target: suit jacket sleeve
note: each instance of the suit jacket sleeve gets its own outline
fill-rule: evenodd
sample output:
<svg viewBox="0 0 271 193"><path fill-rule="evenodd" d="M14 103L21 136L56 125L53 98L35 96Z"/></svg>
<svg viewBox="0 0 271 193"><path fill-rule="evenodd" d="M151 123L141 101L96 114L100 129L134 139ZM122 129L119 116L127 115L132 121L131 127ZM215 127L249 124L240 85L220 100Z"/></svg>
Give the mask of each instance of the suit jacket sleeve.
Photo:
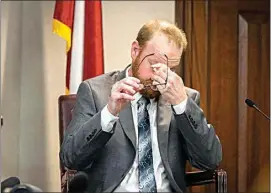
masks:
<svg viewBox="0 0 271 193"><path fill-rule="evenodd" d="M60 149L60 158L65 167L76 170L82 170L91 166L92 163L100 149L104 147L104 146L111 137L113 133L109 133L102 130L101 123L101 112L96 109L95 103L90 85L88 82L82 82L78 90L77 95L76 103L72 113L72 119L64 136L64 139Z"/></svg>
<svg viewBox="0 0 271 193"><path fill-rule="evenodd" d="M218 137L215 132L214 127L210 124L208 124L201 108L199 107L200 95L197 91L192 96L188 97L186 108L183 114L179 115L175 115L178 127L184 140L184 147L191 165L199 169L207 170L208 169L215 169L219 164L222 159L222 149L221 144Z"/></svg>

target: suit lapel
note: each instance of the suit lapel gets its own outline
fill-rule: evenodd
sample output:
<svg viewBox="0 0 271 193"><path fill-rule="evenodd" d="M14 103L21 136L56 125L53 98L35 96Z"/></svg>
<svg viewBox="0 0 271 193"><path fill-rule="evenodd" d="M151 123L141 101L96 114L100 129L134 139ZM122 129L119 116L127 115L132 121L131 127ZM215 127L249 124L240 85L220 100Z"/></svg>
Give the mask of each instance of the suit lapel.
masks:
<svg viewBox="0 0 271 193"><path fill-rule="evenodd" d="M167 159L168 140L169 134L169 129L172 115L172 111L170 105L166 104L166 102L160 97L158 101L157 110L157 134L160 152L162 157L165 159Z"/></svg>
<svg viewBox="0 0 271 193"><path fill-rule="evenodd" d="M119 116L119 120L124 131L127 136L130 140L136 150L136 137L134 125L133 118L132 114L131 103L128 103L124 109L120 112Z"/></svg>
<svg viewBox="0 0 271 193"><path fill-rule="evenodd" d="M159 148L162 160L167 173L168 178L171 182L172 187L178 192L182 192L174 179L171 168L170 167L168 157L168 150L169 136L169 132L172 115L172 110L170 105L166 103L166 101L161 97L160 97L158 102L157 111L157 133Z"/></svg>
<svg viewBox="0 0 271 193"><path fill-rule="evenodd" d="M120 112L119 116L119 120L122 127L126 135L129 139L133 145L136 150L136 137L134 125L132 112L131 103L128 103L124 109ZM126 77L126 71L129 66L130 68L130 65L129 65L121 72L120 73L117 79L117 81L118 81Z"/></svg>

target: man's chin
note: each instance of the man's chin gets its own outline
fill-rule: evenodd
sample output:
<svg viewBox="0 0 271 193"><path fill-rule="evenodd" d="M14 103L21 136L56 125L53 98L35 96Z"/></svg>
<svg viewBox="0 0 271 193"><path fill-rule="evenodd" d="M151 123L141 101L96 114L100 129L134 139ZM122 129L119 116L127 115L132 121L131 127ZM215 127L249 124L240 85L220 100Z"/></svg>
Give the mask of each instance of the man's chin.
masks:
<svg viewBox="0 0 271 193"><path fill-rule="evenodd" d="M151 99L158 99L160 95L161 95L159 91L156 91L150 88L145 88L141 90L140 93L141 94L145 97Z"/></svg>

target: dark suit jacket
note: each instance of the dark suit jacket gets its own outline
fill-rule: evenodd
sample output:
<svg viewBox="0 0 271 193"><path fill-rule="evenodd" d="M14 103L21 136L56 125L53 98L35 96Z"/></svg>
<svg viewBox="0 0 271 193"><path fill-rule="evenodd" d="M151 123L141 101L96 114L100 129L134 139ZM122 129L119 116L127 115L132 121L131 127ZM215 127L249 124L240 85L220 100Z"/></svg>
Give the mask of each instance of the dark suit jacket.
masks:
<svg viewBox="0 0 271 193"><path fill-rule="evenodd" d="M86 172L90 175L89 192L112 192L121 182L133 164L136 153L135 147L136 139L130 103L119 115L119 119L113 126L114 133L104 132L101 127L101 111L107 104L113 84L121 79L125 78L125 70L105 74L82 82L78 90L76 104L72 113L73 117L65 134L64 140L60 152L60 158L63 164L68 168ZM186 188L185 179L184 180L185 173L186 161L189 160L192 165L200 169L215 169L221 160L222 156L221 144L215 133L214 127L208 125L205 116L199 106L199 93L193 89L187 88L188 99L186 109L184 113L180 115L176 115L171 107L165 104L164 100L160 97L158 101L157 118L157 136L162 160L173 191L176 192L184 192Z"/></svg>

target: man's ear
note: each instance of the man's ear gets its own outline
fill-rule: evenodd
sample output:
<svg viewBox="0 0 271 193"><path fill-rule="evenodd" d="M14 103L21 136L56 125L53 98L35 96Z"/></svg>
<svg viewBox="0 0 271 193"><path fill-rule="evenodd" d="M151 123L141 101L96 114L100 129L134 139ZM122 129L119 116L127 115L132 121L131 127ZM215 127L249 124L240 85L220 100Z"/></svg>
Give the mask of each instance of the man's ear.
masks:
<svg viewBox="0 0 271 193"><path fill-rule="evenodd" d="M133 62L139 54L140 52L140 47L138 41L135 40L132 44L131 49L131 56Z"/></svg>

